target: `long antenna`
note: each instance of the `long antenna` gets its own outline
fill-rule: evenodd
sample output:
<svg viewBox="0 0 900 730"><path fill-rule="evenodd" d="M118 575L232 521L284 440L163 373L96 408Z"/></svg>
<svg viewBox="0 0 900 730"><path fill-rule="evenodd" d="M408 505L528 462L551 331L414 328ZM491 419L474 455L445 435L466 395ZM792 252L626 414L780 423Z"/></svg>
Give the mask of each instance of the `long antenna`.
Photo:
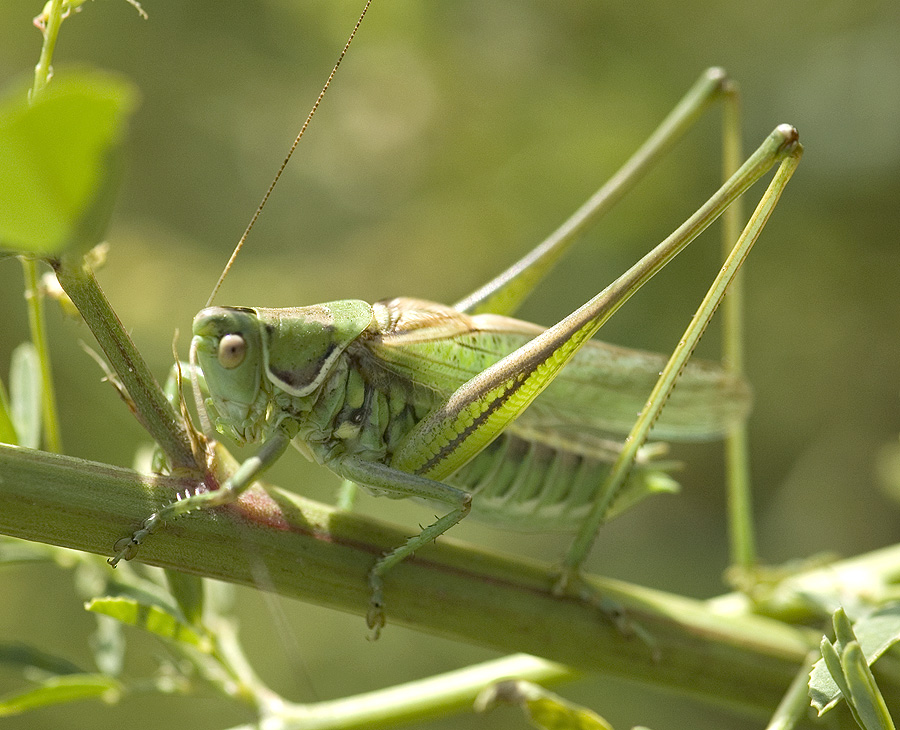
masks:
<svg viewBox="0 0 900 730"><path fill-rule="evenodd" d="M243 246L250 232L260 215L299 143L324 97L360 26L373 0L367 0L363 9L339 56L309 113L281 165L269 186L244 232L234 249L205 306L209 307Z"/></svg>

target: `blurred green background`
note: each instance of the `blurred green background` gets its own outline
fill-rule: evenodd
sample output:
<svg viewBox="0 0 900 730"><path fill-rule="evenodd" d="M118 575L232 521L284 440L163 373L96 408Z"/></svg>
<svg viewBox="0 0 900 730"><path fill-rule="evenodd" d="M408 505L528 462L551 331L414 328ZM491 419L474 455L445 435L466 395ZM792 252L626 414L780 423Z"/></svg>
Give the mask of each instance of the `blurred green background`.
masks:
<svg viewBox="0 0 900 730"><path fill-rule="evenodd" d="M750 426L761 554L772 563L827 550L850 556L900 539L897 505L883 464L900 431L900 11L897 1L761 3L478 2L376 2L329 95L218 299L225 304L287 306L339 299L411 295L452 302L485 281L551 231L624 161L707 65L722 65L740 82L744 95L746 147L755 147L778 122L797 125L807 154L747 267L748 369L756 395ZM134 80L144 97L132 128L129 167L109 236L111 253L99 281L160 379L168 372L175 328L186 352L189 327L317 94L362 4L356 0L145 3L147 22L122 0L92 3L64 23L55 56L57 75L74 63L115 70ZM489 658L485 651L390 626L378 644L367 643L362 619L283 601L276 610L251 591L240 592L243 637L263 678L294 700L324 699L372 689ZM602 573L697 597L720 594L727 560L720 456L714 445L677 450L686 463L683 495L651 501L603 529L590 566ZM583 242L527 305L521 317L549 325L589 297L681 222L718 184L719 116L713 112L665 162ZM127 465L144 434L77 343L92 340L87 329L48 307L66 450L75 455ZM65 575L48 567L3 572L0 639L29 641L89 666L86 638L92 627ZM666 352L674 345L716 269L718 239L708 234L625 307L603 331L604 340ZM249 718L237 708L212 700L131 696L114 708L91 704L42 711L17 720L17 727L222 728ZM697 704L595 676L561 690L624 728L638 722L656 728L760 727L762 720L736 719ZM30 23L43 3L0 3L0 83L28 75L39 57L40 36ZM0 372L5 379L10 349L27 337L20 266L0 260ZM452 537L555 560L567 542L560 536L520 536L463 523ZM271 480L328 500L336 481L288 453ZM428 728L524 728L514 712L436 721ZM366 499L362 510L412 527L428 515L416 506ZM130 657L137 673L156 645L138 638ZM14 676L0 672L0 694L19 686ZM711 330L702 352L715 358L717 333Z"/></svg>

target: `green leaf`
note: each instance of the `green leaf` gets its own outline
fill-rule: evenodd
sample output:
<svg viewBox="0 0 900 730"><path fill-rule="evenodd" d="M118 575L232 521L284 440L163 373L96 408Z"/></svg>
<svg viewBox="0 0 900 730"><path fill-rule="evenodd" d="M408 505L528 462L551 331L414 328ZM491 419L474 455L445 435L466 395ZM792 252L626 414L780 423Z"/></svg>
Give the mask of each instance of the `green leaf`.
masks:
<svg viewBox="0 0 900 730"><path fill-rule="evenodd" d="M853 641L845 647L842 658L842 664L855 711L854 715L859 718L861 726L866 730L895 730L894 726L884 700L858 643Z"/></svg>
<svg viewBox="0 0 900 730"><path fill-rule="evenodd" d="M27 669L36 669L43 672L57 675L78 674L82 672L81 668L66 659L43 651L28 644L13 642L2 642L0 646L0 664Z"/></svg>
<svg viewBox="0 0 900 730"><path fill-rule="evenodd" d="M602 718L589 710L566 702L556 696L547 696L526 702L526 708L532 723L545 730L612 730L611 726Z"/></svg>
<svg viewBox="0 0 900 730"><path fill-rule="evenodd" d="M510 680L496 684L481 693L476 700L475 706L478 711L485 711L501 703L518 705L522 708L532 725L543 730L612 730L612 726L606 720L590 710L569 702L537 685L529 682Z"/></svg>
<svg viewBox="0 0 900 730"><path fill-rule="evenodd" d="M841 697L849 696L849 689L844 676L840 656L838 649L827 640L827 638L823 638L821 644L822 662L827 674L828 683L823 683L823 686L829 687L833 684L835 695L834 702L836 703ZM811 679L810 684L812 693L812 676L820 662L817 662L811 674ZM811 697L814 706L816 706L815 698ZM820 709L819 714L821 715L825 710Z"/></svg>
<svg viewBox="0 0 900 730"><path fill-rule="evenodd" d="M4 536L0 538L0 565L7 564L17 564L54 561L54 552L64 549L40 543L28 542L20 539Z"/></svg>
<svg viewBox="0 0 900 730"><path fill-rule="evenodd" d="M11 417L16 434L18 445L34 449L40 448L42 413L42 392L41 369L37 350L31 342L25 342L16 347L12 354L10 370L10 397Z"/></svg>
<svg viewBox="0 0 900 730"><path fill-rule="evenodd" d="M165 576L170 592L176 600L184 616L190 624L197 625L201 623L203 615L204 599L204 582L202 578L179 571L165 570Z"/></svg>
<svg viewBox="0 0 900 730"><path fill-rule="evenodd" d="M900 639L900 603L894 602L880 608L854 622L852 626L852 632L855 636L869 667ZM810 675L809 692L812 704L821 715L833 708L842 697L840 689L825 664L825 660L819 660L814 666ZM839 657L846 648L838 641L834 653ZM846 630L843 625L839 625L842 635Z"/></svg>
<svg viewBox="0 0 900 730"><path fill-rule="evenodd" d="M14 445L18 445L17 435L14 428L11 415L11 409L5 388L0 380L0 442Z"/></svg>
<svg viewBox="0 0 900 730"><path fill-rule="evenodd" d="M128 117L136 105L136 93L125 79L96 71L81 70L61 74L29 105L24 88L0 101L0 246L18 252L57 257L65 252L82 255L101 240L110 216L121 167L121 145Z"/></svg>
<svg viewBox="0 0 900 730"><path fill-rule="evenodd" d="M138 627L167 639L191 645L208 652L211 644L209 637L203 632L199 632L183 621L176 612L158 604L142 602L133 598L120 596L114 597L95 598L85 605L88 610L109 616L127 625Z"/></svg>
<svg viewBox="0 0 900 730"><path fill-rule="evenodd" d="M0 698L0 717L14 715L41 707L68 702L105 696L114 698L122 689L116 680L101 674L70 674L48 679L35 688L21 692L10 694Z"/></svg>
<svg viewBox="0 0 900 730"><path fill-rule="evenodd" d="M836 647L845 647L850 643L858 640L851 623L843 607L839 607L833 613L832 617L836 640Z"/></svg>
<svg viewBox="0 0 900 730"><path fill-rule="evenodd" d="M97 627L91 636L89 642L96 665L101 671L110 676L120 676L123 667L125 654L125 639L123 635L123 627L121 623L105 615L97 614Z"/></svg>

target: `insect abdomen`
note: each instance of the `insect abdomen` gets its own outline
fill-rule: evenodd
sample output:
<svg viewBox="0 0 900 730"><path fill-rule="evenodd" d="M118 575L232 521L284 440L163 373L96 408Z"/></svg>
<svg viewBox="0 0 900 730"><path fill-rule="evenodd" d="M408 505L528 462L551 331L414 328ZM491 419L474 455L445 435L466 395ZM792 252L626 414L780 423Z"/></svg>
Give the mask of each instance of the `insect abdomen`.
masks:
<svg viewBox="0 0 900 730"><path fill-rule="evenodd" d="M593 505L610 469L611 462L505 433L445 481L473 494L472 516L490 524L523 531L574 531ZM639 464L635 466L625 486L611 506L609 516L655 492L676 490L677 486L671 478L657 468Z"/></svg>

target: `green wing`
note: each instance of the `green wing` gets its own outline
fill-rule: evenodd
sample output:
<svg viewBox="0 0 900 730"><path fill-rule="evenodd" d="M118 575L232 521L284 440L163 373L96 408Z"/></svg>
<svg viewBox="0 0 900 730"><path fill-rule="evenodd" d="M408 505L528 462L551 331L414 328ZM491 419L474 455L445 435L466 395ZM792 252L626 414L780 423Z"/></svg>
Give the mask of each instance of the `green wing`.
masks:
<svg viewBox="0 0 900 730"><path fill-rule="evenodd" d="M378 329L364 334L365 346L384 368L401 377L446 396L477 374L543 332L542 327L511 318L489 314L469 316L443 305L412 299L396 299L373 304ZM668 358L661 355L622 348L592 340L585 345L512 426L518 434L539 440L583 440L588 444L605 437L624 436L629 432ZM685 368L674 391L653 430L653 437L660 440L702 440L718 438L748 415L750 403L748 384L709 362L692 360Z"/></svg>

